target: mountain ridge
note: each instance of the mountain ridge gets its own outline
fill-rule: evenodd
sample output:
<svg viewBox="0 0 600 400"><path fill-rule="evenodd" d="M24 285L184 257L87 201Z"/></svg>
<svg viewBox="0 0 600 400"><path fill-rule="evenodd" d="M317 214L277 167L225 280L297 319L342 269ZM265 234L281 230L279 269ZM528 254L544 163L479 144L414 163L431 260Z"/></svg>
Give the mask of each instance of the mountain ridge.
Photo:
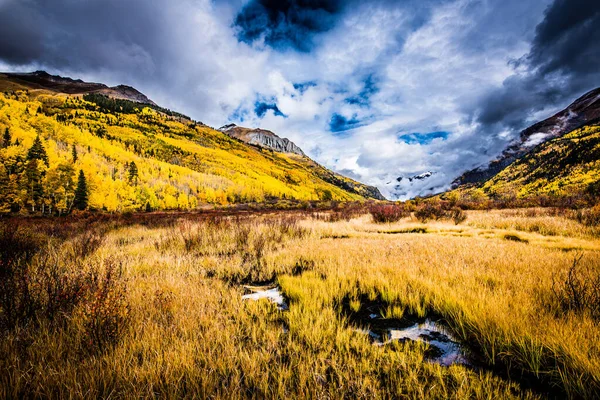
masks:
<svg viewBox="0 0 600 400"><path fill-rule="evenodd" d="M2 75L15 83L25 85L33 85L33 89L42 89L52 91L58 93L63 93L73 95L93 93L102 94L113 98L133 101L138 103L156 106L156 104L145 95L136 89L130 86L121 84L116 86L110 87L101 83L85 82L80 79L74 79L57 75L52 75L44 71L40 70L35 72L25 73L0 73Z"/></svg>
<svg viewBox="0 0 600 400"><path fill-rule="evenodd" d="M560 137L587 124L600 120L600 87L589 91L574 101L564 109L546 119L536 123L521 131L518 140L507 147L498 158L487 164L465 172L451 183L454 190L463 185L482 183L496 175L515 161L529 153L537 146L555 138Z"/></svg>

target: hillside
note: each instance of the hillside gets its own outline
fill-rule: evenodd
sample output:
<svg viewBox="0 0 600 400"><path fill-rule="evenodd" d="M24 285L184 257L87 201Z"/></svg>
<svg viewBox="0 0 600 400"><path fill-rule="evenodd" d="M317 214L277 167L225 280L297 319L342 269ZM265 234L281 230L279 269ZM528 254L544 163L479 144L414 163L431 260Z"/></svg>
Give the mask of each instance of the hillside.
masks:
<svg viewBox="0 0 600 400"><path fill-rule="evenodd" d="M505 168L486 182L477 186L464 186L454 191L462 197L472 198L507 199L522 199L531 198L542 195L554 198L573 198L587 196L597 197L600 193L600 125L592 124L574 130L567 134L540 144L535 149Z"/></svg>
<svg viewBox="0 0 600 400"><path fill-rule="evenodd" d="M499 157L488 164L466 172L456 179L453 183L454 188L467 184L480 183L489 179L518 159L534 149L537 145L564 135L580 127L600 121L600 87L588 92L576 100L565 109L546 119L533 125L522 131L518 139L507 148L503 152Z"/></svg>
<svg viewBox="0 0 600 400"><path fill-rule="evenodd" d="M4 211L66 211L71 209L78 170L82 170L87 181L90 208L121 212L142 209L194 209L205 204L225 204L271 201L289 199L301 201L316 200L362 200L368 197L381 198L378 190L333 173L304 156L277 152L263 147L252 146L182 115L157 106L137 90L125 86L109 87L36 72L32 74L0 74L0 134L4 134L0 151L0 208ZM39 135L43 154L31 149Z"/></svg>

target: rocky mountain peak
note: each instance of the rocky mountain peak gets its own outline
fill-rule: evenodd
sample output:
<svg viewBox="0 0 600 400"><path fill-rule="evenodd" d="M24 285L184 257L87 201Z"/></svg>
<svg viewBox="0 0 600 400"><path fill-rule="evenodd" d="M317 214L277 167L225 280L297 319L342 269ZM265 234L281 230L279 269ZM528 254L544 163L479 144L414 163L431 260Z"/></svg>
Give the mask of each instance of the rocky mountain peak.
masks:
<svg viewBox="0 0 600 400"><path fill-rule="evenodd" d="M302 156L306 156L300 148L287 138L282 138L270 131L258 128L252 129L238 126L234 124L227 124L218 129L220 131L230 136L238 139L250 144L266 148L279 152L296 154Z"/></svg>

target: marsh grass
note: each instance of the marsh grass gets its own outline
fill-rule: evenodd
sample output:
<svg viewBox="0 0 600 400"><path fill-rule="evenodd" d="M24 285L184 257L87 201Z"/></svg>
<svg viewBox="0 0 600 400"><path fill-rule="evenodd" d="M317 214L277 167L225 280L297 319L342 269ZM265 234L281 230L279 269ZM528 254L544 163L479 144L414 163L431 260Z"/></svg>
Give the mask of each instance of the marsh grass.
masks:
<svg viewBox="0 0 600 400"><path fill-rule="evenodd" d="M532 398L552 394L594 398L600 393L600 332L592 313L563 307L555 290L573 263L574 254L542 246L533 240L527 245L502 238L515 232L515 223L527 227L532 220L558 233L552 237L559 244L577 239L596 245L598 240L575 221L559 216L508 215L504 212L468 212L468 220L460 229L488 229L489 236L445 236L457 229L453 221L438 221L422 225L428 233L409 232L416 224L407 218L388 225L389 230L407 231L401 235L379 235L380 226L367 215L331 222L291 213L261 215L204 217L180 215L159 221L134 216L96 221L91 225L103 234L99 245L85 245L86 251L73 252L73 241L94 242L80 235L86 231L82 222L66 220L48 221L34 230L26 222L17 235L25 250L20 256L1 255L16 260L35 276L56 275L51 286L66 282L66 287L78 288L81 275L86 293L57 313L60 324L39 310L34 313L35 324L18 322L9 329L3 328L0 344L0 397L63 397L268 398ZM379 301L385 318L440 316L458 339L474 350L485 368L477 371L460 365L444 367L427 362L427 347L420 343L394 343L375 347L364 335L355 331L349 316L340 311L343 303L358 313L368 301ZM242 301L243 283L276 282L288 301L289 311L281 311L269 301ZM585 271L596 271L599 251L582 251ZM2 302L1 317L12 311ZM0 240L12 241L10 234Z"/></svg>

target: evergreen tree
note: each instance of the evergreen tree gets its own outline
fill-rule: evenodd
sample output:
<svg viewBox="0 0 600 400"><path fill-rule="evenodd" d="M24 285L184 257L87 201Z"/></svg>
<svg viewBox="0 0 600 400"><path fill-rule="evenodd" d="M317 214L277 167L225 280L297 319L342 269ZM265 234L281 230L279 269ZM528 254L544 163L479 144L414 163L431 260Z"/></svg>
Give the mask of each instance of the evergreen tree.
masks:
<svg viewBox="0 0 600 400"><path fill-rule="evenodd" d="M128 178L131 185L132 183L137 186L138 176L138 170L137 166L133 160L129 165Z"/></svg>
<svg viewBox="0 0 600 400"><path fill-rule="evenodd" d="M3 144L2 142L3 147L7 147L11 145L11 140L12 138L8 127L6 127L3 137Z"/></svg>
<svg viewBox="0 0 600 400"><path fill-rule="evenodd" d="M27 156L27 160L39 160L44 161L47 167L49 164L48 157L44 147L39 136L39 134L34 141L33 145L29 150Z"/></svg>
<svg viewBox="0 0 600 400"><path fill-rule="evenodd" d="M78 156L76 146L74 143L72 146L72 155L73 163L74 163L78 160Z"/></svg>
<svg viewBox="0 0 600 400"><path fill-rule="evenodd" d="M36 211L36 206L44 194L42 183L42 174L39 167L38 163L39 161L35 159L30 159L27 163L25 169L25 188L27 192L27 197L26 202L31 207L31 211L34 212Z"/></svg>
<svg viewBox="0 0 600 400"><path fill-rule="evenodd" d="M85 176L82 170L80 170L77 185L73 202L74 207L80 210L85 210L88 205L88 190Z"/></svg>

